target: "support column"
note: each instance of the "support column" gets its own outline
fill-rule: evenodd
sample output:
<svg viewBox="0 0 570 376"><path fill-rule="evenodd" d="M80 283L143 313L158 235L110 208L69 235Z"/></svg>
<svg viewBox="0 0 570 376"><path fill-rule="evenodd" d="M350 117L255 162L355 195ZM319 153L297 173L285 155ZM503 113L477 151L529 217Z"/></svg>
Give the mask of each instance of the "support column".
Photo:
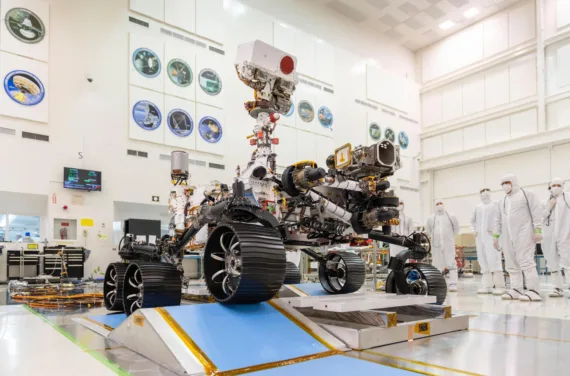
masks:
<svg viewBox="0 0 570 376"><path fill-rule="evenodd" d="M545 79L546 75L545 70L545 59L544 36L544 0L535 0L536 15L535 19L536 21L536 58L537 80L537 132L543 132L547 130L546 121L546 84Z"/></svg>

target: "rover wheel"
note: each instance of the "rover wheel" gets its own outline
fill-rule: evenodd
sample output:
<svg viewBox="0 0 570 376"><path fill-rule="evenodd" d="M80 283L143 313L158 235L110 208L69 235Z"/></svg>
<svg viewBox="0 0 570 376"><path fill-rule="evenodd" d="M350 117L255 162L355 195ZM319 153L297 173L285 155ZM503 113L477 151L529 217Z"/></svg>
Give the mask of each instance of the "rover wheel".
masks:
<svg viewBox="0 0 570 376"><path fill-rule="evenodd" d="M216 301L228 304L258 303L268 300L275 296L283 284L286 268L286 259L284 245L276 229L257 224L245 223L221 223L211 234L206 245L204 255L204 273L208 289Z"/></svg>
<svg viewBox="0 0 570 376"><path fill-rule="evenodd" d="M103 291L105 307L109 310L114 311L124 311L122 294L123 292L123 285L124 275L128 265L127 263L110 263L105 273Z"/></svg>
<svg viewBox="0 0 570 376"><path fill-rule="evenodd" d="M286 270L284 284L300 284L302 276L298 268L294 263L290 262L286 262Z"/></svg>
<svg viewBox="0 0 570 376"><path fill-rule="evenodd" d="M143 308L170 306L180 305L182 290L181 292L182 282L181 275L176 265L152 262L131 262L126 271L123 286L123 301L125 312L128 316L138 309Z"/></svg>
<svg viewBox="0 0 570 376"><path fill-rule="evenodd" d="M418 295L427 295L436 296L436 304L442 305L445 300L447 293L447 287L446 282L441 272L436 268L431 265L418 263L416 264L406 264L404 267L407 282L410 286L411 294ZM386 293L398 293L394 272L392 271L388 276L386 282Z"/></svg>
<svg viewBox="0 0 570 376"><path fill-rule="evenodd" d="M320 264L318 269L320 282L325 291L332 294L344 294L358 291L364 283L365 279L365 265L363 260L356 254L345 252L330 253L325 256L326 263L326 267Z"/></svg>

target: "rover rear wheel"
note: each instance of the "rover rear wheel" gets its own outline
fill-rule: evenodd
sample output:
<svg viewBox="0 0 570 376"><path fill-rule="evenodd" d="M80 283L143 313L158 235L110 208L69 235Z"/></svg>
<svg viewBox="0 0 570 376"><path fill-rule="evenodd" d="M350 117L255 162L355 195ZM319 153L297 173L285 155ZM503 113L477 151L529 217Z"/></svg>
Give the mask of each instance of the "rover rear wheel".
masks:
<svg viewBox="0 0 570 376"><path fill-rule="evenodd" d="M109 310L114 311L124 311L122 294L123 292L123 285L124 275L128 265L127 263L110 263L105 273L103 291L105 307Z"/></svg>
<svg viewBox="0 0 570 376"><path fill-rule="evenodd" d="M216 301L227 304L257 303L269 300L275 296L283 284L286 270L286 259L284 245L276 229L272 227L265 227L259 224L245 223L221 223L211 234L206 245L204 255L204 273L208 289Z"/></svg>
<svg viewBox="0 0 570 376"><path fill-rule="evenodd" d="M319 263L319 279L323 288L330 294L344 294L358 291L364 283L365 279L365 265L363 260L356 254L345 252L331 252L325 256L326 267Z"/></svg>
<svg viewBox="0 0 570 376"><path fill-rule="evenodd" d="M123 285L123 301L125 312L128 316L138 309L143 308L170 306L180 305L182 292L182 283L181 274L176 265L163 263L149 262L131 262L126 270Z"/></svg>
<svg viewBox="0 0 570 376"><path fill-rule="evenodd" d="M445 300L447 293L447 285L445 279L440 271L436 268L429 264L412 263L404 265L404 272L406 276L406 280L410 288L410 294L417 295L427 295L436 296L436 304L442 305ZM398 290L395 277L393 270L388 276L386 283L386 293L398 293Z"/></svg>

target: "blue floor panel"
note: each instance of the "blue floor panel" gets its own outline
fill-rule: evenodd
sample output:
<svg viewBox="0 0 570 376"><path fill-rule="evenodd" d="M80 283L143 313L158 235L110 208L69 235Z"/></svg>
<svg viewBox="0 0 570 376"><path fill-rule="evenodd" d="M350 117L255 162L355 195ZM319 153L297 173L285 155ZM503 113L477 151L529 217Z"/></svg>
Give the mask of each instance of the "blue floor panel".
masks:
<svg viewBox="0 0 570 376"><path fill-rule="evenodd" d="M303 284L294 284L293 286L310 296L320 296L329 295L323 288L321 284L319 283L305 283Z"/></svg>
<svg viewBox="0 0 570 376"><path fill-rule="evenodd" d="M416 375L416 373L374 363L367 361L340 355L330 357L317 359L282 367L250 373L248 375L271 376L287 376L291 375L300 376L310 376L319 375L336 376L359 375L380 375L393 376Z"/></svg>
<svg viewBox="0 0 570 376"><path fill-rule="evenodd" d="M97 316L89 316L88 318L94 321L96 321L102 324L110 327L114 329L118 327L126 318L126 314L122 313L118 314L112 314Z"/></svg>
<svg viewBox="0 0 570 376"><path fill-rule="evenodd" d="M192 305L169 307L164 307L181 327L209 358L220 371L225 371L316 354L329 350L314 338L276 310L267 302L258 304L226 306L219 304Z"/></svg>

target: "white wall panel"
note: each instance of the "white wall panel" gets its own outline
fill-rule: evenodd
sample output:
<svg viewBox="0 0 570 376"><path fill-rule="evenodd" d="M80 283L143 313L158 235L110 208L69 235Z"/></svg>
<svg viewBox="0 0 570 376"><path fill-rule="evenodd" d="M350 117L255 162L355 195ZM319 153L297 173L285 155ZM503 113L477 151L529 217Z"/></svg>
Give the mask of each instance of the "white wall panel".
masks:
<svg viewBox="0 0 570 376"><path fill-rule="evenodd" d="M555 79L557 88L561 88L566 86L570 84L570 44L566 44L559 47L556 52L556 64Z"/></svg>
<svg viewBox="0 0 570 376"><path fill-rule="evenodd" d="M556 28L560 28L569 24L570 22L570 1L566 0L556 0Z"/></svg>
<svg viewBox="0 0 570 376"><path fill-rule="evenodd" d="M533 1L528 3L509 12L509 46L512 47L527 41L535 37L535 28L534 5Z"/></svg>
<svg viewBox="0 0 570 376"><path fill-rule="evenodd" d="M510 115L511 133L511 139L526 136L537 132L537 112L536 108Z"/></svg>
<svg viewBox="0 0 570 376"><path fill-rule="evenodd" d="M222 0L195 0L196 4L196 34L202 36L220 43L225 43L224 37L226 30L226 22L225 18L226 14L223 9L222 4Z"/></svg>
<svg viewBox="0 0 570 376"><path fill-rule="evenodd" d="M191 33L195 33L196 5L195 0L164 0L164 17L165 23L178 27Z"/></svg>
<svg viewBox="0 0 570 376"><path fill-rule="evenodd" d="M439 91L431 91L421 95L422 105L422 123L423 127L427 127L441 122L443 117L442 97L442 93Z"/></svg>
<svg viewBox="0 0 570 376"><path fill-rule="evenodd" d="M462 83L462 95L463 115L467 115L485 110L485 82L483 76L478 76L470 79Z"/></svg>
<svg viewBox="0 0 570 376"><path fill-rule="evenodd" d="M570 126L570 97L562 100L548 104L546 109L546 113L547 129L554 129L562 127Z"/></svg>
<svg viewBox="0 0 570 376"><path fill-rule="evenodd" d="M501 177L509 173L516 174L520 185L525 186L547 183L550 179L550 159L548 149L544 148L527 152L515 154L508 156L485 161L485 184L492 189L499 186Z"/></svg>
<svg viewBox="0 0 570 376"><path fill-rule="evenodd" d="M504 66L485 75L485 108L489 109L509 102L509 74L508 67Z"/></svg>
<svg viewBox="0 0 570 376"><path fill-rule="evenodd" d="M413 163L414 165L413 159L409 157L401 156L401 163L402 167L398 170L396 171L395 176L397 179L402 180L409 182L413 181L412 177L413 169Z"/></svg>
<svg viewBox="0 0 570 376"><path fill-rule="evenodd" d="M442 137L441 135L423 139L422 142L422 151L423 159L428 159L438 157L443 154Z"/></svg>
<svg viewBox="0 0 570 376"><path fill-rule="evenodd" d="M467 150L484 146L486 141L485 134L486 130L485 127L485 123L479 124L463 128L463 132L464 150Z"/></svg>
<svg viewBox="0 0 570 376"><path fill-rule="evenodd" d="M278 22L274 22L274 40L273 42L275 47L282 50L292 54L292 55L297 56L297 47L295 41L296 30L292 29L288 26L285 25Z"/></svg>
<svg viewBox="0 0 570 376"><path fill-rule="evenodd" d="M512 102L527 97L535 95L537 82L536 75L536 63L534 55L516 60L509 65L509 78L510 100Z"/></svg>
<svg viewBox="0 0 570 376"><path fill-rule="evenodd" d="M316 161L318 158L317 148L315 146L318 138L323 137L312 133L297 130L297 161L304 160L309 160Z"/></svg>
<svg viewBox="0 0 570 376"><path fill-rule="evenodd" d="M316 78L324 82L334 85L335 83L335 47L323 41L317 40L316 47L316 54L315 58L316 70Z"/></svg>
<svg viewBox="0 0 570 376"><path fill-rule="evenodd" d="M570 168L568 168L568 161L570 161L570 143L558 145L552 147L551 162L551 178L558 177L564 179L570 179ZM566 185L568 188L568 183Z"/></svg>
<svg viewBox="0 0 570 376"><path fill-rule="evenodd" d="M511 135L510 126L510 117L508 116L494 119L486 122L486 143L489 144L506 141L510 139L510 133Z"/></svg>
<svg viewBox="0 0 570 376"><path fill-rule="evenodd" d="M279 145L275 146L275 151L277 154L277 161L278 165L284 167L288 166L297 162L297 141L296 136L297 130L293 128L285 126L278 126L275 132L275 136L279 138L280 142Z"/></svg>
<svg viewBox="0 0 570 376"><path fill-rule="evenodd" d="M456 84L450 85L443 89L442 94L442 107L443 111L442 118L443 122L455 119L461 117L463 112L462 103L462 84Z"/></svg>
<svg viewBox="0 0 570 376"><path fill-rule="evenodd" d="M483 22L484 57L489 57L507 49L509 44L508 35L508 13L503 13L490 17Z"/></svg>
<svg viewBox="0 0 570 376"><path fill-rule="evenodd" d="M412 81L405 78L397 76L377 67L366 65L366 80L367 98L377 102L406 112L410 106L410 94L412 89L415 85Z"/></svg>
<svg viewBox="0 0 570 376"><path fill-rule="evenodd" d="M297 53L297 68L298 72L307 75L311 77L317 77L315 62L316 64L316 57L315 53L316 47L316 37L313 36L302 31L297 31L295 34L295 42Z"/></svg>
<svg viewBox="0 0 570 376"><path fill-rule="evenodd" d="M131 10L159 20L164 20L164 0L130 0L130 8Z"/></svg>
<svg viewBox="0 0 570 376"><path fill-rule="evenodd" d="M315 161L319 167L327 168L326 165L326 160L330 155L334 154L335 146L335 142L333 138L326 137L322 136L316 136L317 157Z"/></svg>
<svg viewBox="0 0 570 376"><path fill-rule="evenodd" d="M460 129L455 131L449 132L443 134L443 154L450 154L462 151L463 149L463 131L464 130Z"/></svg>
<svg viewBox="0 0 570 376"><path fill-rule="evenodd" d="M460 166L439 170L434 172L434 192L435 198L443 198L467 195L479 191L480 187L484 180L484 162L477 162Z"/></svg>

